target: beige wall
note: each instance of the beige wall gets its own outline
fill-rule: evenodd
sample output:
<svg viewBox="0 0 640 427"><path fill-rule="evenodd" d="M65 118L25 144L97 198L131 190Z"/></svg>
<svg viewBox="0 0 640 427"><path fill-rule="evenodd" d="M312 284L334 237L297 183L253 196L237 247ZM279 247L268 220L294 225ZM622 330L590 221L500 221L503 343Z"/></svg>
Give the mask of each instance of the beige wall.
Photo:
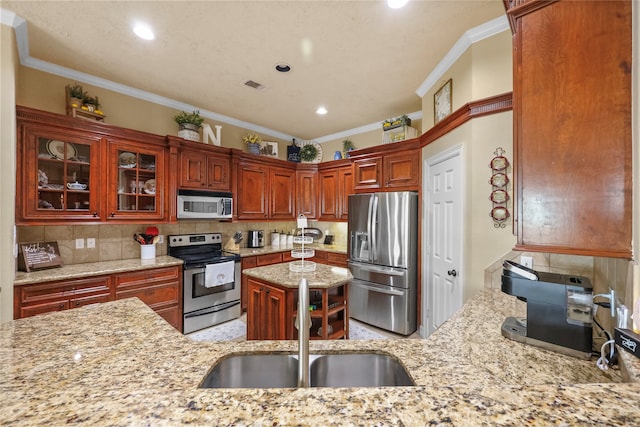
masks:
<svg viewBox="0 0 640 427"><path fill-rule="evenodd" d="M13 28L0 24L0 144L3 154L0 158L0 170L2 170L2 181L0 185L0 230L0 322L11 320L13 316L13 285L15 266L15 260L13 254L14 242L13 233L15 220L14 216L15 208L15 178L16 174L15 157L16 150L15 101L15 79L18 60L14 33Z"/></svg>
<svg viewBox="0 0 640 427"><path fill-rule="evenodd" d="M90 95L99 97L108 124L161 135L177 135L178 127L172 118L181 111L87 84L78 81ZM66 114L65 107L65 86L75 82L69 79L26 67L20 66L18 70L18 75L16 93L16 104L61 114ZM246 150L242 141L242 136L249 132L243 128L219 122L206 118L204 123L210 125L215 135L215 125L222 125L221 136L221 146ZM286 160L286 147L290 142L264 135L260 135L264 140L279 142L278 153L280 159Z"/></svg>
<svg viewBox="0 0 640 427"><path fill-rule="evenodd" d="M423 148L422 153L423 164L428 159L454 146L461 145L463 150L463 202L464 208L463 219L464 297L465 301L484 287L484 272L486 268L512 249L516 242L510 222L505 228L496 228L489 215L492 205L489 199L492 187L489 183L491 171L488 166L497 148L502 147L505 151L505 155L513 164L513 118L512 111L473 119ZM512 91L511 38L507 31L472 45L459 59L423 97L423 129L433 125L433 95L447 79L452 78L452 93L453 111L472 101ZM509 194L514 195L511 182L508 187ZM508 209L513 212L512 201L508 202ZM512 178L511 166L507 174ZM484 58L485 53L490 59Z"/></svg>

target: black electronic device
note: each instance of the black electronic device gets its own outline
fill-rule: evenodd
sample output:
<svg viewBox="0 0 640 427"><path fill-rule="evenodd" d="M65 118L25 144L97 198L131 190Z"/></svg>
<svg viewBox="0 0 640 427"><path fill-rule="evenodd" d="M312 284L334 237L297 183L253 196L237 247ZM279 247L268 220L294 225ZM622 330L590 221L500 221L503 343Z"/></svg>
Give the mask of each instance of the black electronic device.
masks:
<svg viewBox="0 0 640 427"><path fill-rule="evenodd" d="M510 261L505 261L502 278L502 291L527 303L527 318L507 317L502 326L502 335L510 339L586 360L591 359L592 349L592 317L593 291L590 280L585 277L535 271Z"/></svg>

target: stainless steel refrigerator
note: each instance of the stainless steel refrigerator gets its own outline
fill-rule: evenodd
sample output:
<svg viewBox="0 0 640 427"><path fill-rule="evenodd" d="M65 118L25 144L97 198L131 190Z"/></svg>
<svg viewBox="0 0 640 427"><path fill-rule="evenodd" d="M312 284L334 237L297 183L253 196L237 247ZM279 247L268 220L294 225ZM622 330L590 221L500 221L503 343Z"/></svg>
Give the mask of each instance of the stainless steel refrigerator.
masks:
<svg viewBox="0 0 640 427"><path fill-rule="evenodd" d="M386 192L384 193L360 194L349 196L348 249L349 267L354 279L350 282L349 293L349 311L350 317L383 329L407 336L417 330L417 279L418 197L416 192Z"/></svg>

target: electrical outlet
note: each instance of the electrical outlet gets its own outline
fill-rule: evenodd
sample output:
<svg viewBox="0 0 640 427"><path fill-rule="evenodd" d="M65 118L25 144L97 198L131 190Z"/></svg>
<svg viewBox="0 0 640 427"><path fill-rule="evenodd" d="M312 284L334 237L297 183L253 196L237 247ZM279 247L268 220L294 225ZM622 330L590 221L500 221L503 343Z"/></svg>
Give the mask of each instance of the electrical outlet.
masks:
<svg viewBox="0 0 640 427"><path fill-rule="evenodd" d="M87 248L95 248L95 238L87 238Z"/></svg>
<svg viewBox="0 0 640 427"><path fill-rule="evenodd" d="M75 248L78 249L83 249L84 247L84 239L76 239L75 242Z"/></svg>
<svg viewBox="0 0 640 427"><path fill-rule="evenodd" d="M528 268L533 269L533 258L530 256L521 256L520 259L520 264Z"/></svg>
<svg viewBox="0 0 640 427"><path fill-rule="evenodd" d="M160 244L164 243L164 235L160 235L162 234L158 235L158 242L156 243Z"/></svg>

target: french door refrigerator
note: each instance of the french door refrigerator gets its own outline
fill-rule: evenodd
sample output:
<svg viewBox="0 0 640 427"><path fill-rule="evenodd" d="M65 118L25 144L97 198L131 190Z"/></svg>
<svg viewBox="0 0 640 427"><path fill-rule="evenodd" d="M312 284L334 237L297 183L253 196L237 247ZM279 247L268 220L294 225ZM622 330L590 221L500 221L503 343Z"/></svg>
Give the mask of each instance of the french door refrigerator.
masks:
<svg viewBox="0 0 640 427"><path fill-rule="evenodd" d="M416 192L386 192L384 193L358 194L349 196L348 243L349 268L354 278L350 283L349 292L349 309L350 317L380 328L407 336L417 330L417 270L418 197Z"/></svg>

